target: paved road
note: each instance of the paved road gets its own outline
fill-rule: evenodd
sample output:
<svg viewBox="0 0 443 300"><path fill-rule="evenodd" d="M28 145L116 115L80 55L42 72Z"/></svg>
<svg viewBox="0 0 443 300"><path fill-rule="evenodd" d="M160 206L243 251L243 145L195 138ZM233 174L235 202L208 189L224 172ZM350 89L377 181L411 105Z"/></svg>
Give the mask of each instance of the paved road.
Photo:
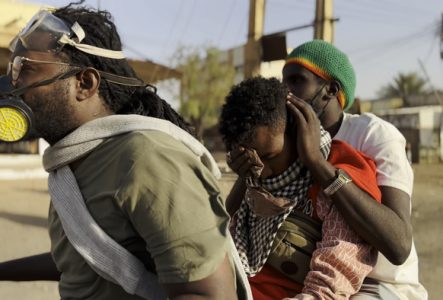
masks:
<svg viewBox="0 0 443 300"><path fill-rule="evenodd" d="M2 244L0 248L0 261L43 252L49 250L49 241L46 229L46 218L49 200L47 189L46 175L41 167L41 162L39 156L10 156L0 155L0 240ZM441 281L443 277L443 237L440 233L443 222L443 164L438 165L421 165L414 166L415 177L414 194L414 200L412 212L416 245L420 259L420 278L430 293L430 299L441 299L443 288ZM28 299L43 300L58 299L57 284L52 282L32 282L26 283L0 282L0 300L17 300ZM223 191L228 191L235 177L231 175L225 175L220 184Z"/></svg>
<svg viewBox="0 0 443 300"><path fill-rule="evenodd" d="M47 175L41 165L41 158L37 156L21 156L1 155L0 160L0 239L1 243L0 250L0 261L16 258L48 251L50 246L47 230L47 214L49 202L49 197L47 191ZM21 283L9 282L0 282L0 300L17 300L28 299L43 300L58 299L57 282L25 282Z"/></svg>

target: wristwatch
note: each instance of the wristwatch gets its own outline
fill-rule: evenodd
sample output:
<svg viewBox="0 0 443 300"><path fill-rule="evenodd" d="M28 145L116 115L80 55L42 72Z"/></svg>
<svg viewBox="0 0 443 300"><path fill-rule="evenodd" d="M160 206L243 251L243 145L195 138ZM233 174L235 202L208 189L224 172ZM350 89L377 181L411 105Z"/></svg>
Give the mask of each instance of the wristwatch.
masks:
<svg viewBox="0 0 443 300"><path fill-rule="evenodd" d="M350 176L343 170L338 168L336 171L336 176L333 182L323 190L324 194L328 196L331 196L341 188L348 183L352 182L352 180Z"/></svg>

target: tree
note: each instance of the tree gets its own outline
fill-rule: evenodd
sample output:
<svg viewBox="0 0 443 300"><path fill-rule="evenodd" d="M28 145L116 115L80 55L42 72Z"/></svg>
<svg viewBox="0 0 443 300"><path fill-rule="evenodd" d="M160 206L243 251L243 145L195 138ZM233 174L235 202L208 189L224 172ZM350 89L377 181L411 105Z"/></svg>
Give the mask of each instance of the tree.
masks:
<svg viewBox="0 0 443 300"><path fill-rule="evenodd" d="M225 98L234 82L235 70L233 66L227 62L222 61L220 51L215 48L210 47L201 49L192 49L181 47L176 53L175 57L177 68L182 74L180 97L180 112L195 128L197 137L201 139L204 129L212 126L217 123L221 107Z"/></svg>
<svg viewBox="0 0 443 300"><path fill-rule="evenodd" d="M426 81L416 73L413 72L409 73L399 73L395 78L394 76L393 82L382 87L378 93L379 96L383 98L398 97L402 98L405 106L411 106L410 99L411 96L422 95L429 93L426 87Z"/></svg>

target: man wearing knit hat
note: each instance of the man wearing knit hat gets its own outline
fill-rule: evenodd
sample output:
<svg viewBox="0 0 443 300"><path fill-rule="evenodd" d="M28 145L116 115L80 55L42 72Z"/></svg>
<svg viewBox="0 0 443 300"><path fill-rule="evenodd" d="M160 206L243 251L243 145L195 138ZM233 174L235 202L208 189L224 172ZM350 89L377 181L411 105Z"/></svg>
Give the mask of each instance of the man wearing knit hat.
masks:
<svg viewBox="0 0 443 300"><path fill-rule="evenodd" d="M329 43L319 40L313 40L297 47L288 56L283 71L283 79L290 92L288 96L288 108L295 118L297 125L312 126L308 120L302 120L300 110L308 103L314 109L323 126L331 135L333 139L345 141L374 160L377 166L377 182L382 193L382 206L367 197L333 197L334 203L350 225L361 236L380 251L377 264L360 291L353 299L427 299L427 292L418 281L418 259L412 237L410 214L413 174L405 153L405 139L394 126L370 113L355 116L344 112L353 105L356 82L355 72L349 60L345 54ZM309 151L309 136L304 136L305 151ZM331 182L336 181L338 178L331 178ZM320 128L311 128L319 132Z"/></svg>

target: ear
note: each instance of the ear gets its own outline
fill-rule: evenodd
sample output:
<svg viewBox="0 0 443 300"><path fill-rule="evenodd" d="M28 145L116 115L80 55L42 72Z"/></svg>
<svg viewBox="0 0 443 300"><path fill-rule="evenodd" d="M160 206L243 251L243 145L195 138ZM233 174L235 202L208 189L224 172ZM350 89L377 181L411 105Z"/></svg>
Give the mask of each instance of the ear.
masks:
<svg viewBox="0 0 443 300"><path fill-rule="evenodd" d="M328 96L334 96L336 97L341 88L341 86L339 82L334 80L329 85L328 91L327 92Z"/></svg>
<svg viewBox="0 0 443 300"><path fill-rule="evenodd" d="M101 78L100 74L96 69L92 68L86 68L77 74L77 83L76 87L77 91L76 98L79 102L87 99L98 93L98 89L100 84Z"/></svg>

